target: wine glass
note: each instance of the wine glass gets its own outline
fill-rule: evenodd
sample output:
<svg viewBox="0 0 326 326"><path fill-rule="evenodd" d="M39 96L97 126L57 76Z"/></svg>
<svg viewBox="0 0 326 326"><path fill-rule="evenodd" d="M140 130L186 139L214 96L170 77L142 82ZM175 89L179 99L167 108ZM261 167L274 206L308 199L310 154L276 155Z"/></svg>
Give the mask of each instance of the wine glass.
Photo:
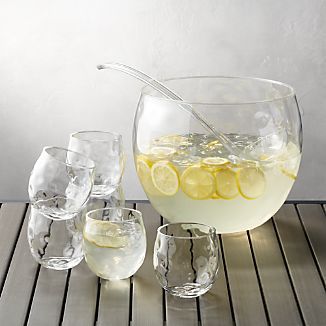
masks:
<svg viewBox="0 0 326 326"><path fill-rule="evenodd" d="M68 148L81 153L91 158L95 163L95 170L94 185L92 190L91 197L106 197L112 194L120 185L124 167L124 158L122 136L115 133L104 131L80 131L70 135L69 145Z"/></svg>
<svg viewBox="0 0 326 326"><path fill-rule="evenodd" d="M170 222L197 222L213 226L221 233L244 231L261 225L277 212L286 199L297 177L302 151L302 129L301 118L293 87L279 82L255 78L235 77L194 76L165 80L164 84L185 100L166 99L162 94L148 86L142 90L134 121L133 140L134 159L138 176L144 190L154 208ZM225 146L211 131L215 129L221 134L225 135L232 146ZM210 126L210 130L204 127L203 121Z"/></svg>

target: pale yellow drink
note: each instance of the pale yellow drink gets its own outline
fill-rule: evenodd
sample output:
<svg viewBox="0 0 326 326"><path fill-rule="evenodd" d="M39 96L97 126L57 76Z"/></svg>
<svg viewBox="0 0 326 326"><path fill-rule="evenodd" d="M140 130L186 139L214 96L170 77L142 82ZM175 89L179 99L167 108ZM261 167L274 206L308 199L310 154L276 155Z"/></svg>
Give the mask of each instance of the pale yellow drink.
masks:
<svg viewBox="0 0 326 326"><path fill-rule="evenodd" d="M136 223L128 222L118 223L120 222L103 221L87 219L83 233L83 249L86 261L90 269L97 275L105 279L114 280L124 279L129 277L135 273L143 263L146 251L146 236L142 226Z"/></svg>
<svg viewBox="0 0 326 326"><path fill-rule="evenodd" d="M278 153L271 155L263 153L253 160L234 159L227 154L221 144L202 135L175 135L173 136L165 136L155 140L145 153L139 151L136 160L137 173L144 189L153 207L165 218L172 222L197 222L214 226L219 233L236 232L251 229L262 224L272 216L280 207L286 199L296 178L301 157L300 151L294 143L290 142ZM243 140L239 137L239 147L247 145L248 139Z"/></svg>

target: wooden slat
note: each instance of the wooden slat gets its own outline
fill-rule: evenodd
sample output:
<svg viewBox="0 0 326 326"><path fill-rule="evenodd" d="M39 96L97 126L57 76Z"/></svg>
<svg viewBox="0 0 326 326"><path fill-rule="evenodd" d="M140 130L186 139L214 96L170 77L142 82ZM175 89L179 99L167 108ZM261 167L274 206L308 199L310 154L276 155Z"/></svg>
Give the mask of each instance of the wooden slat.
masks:
<svg viewBox="0 0 326 326"><path fill-rule="evenodd" d="M98 312L97 321L97 325L107 325L110 320L110 326L128 325L129 321L129 309L130 283L130 279L111 281L101 280L100 295ZM132 208L134 204L130 203L126 203L126 207Z"/></svg>
<svg viewBox="0 0 326 326"><path fill-rule="evenodd" d="M133 298L132 321L133 326L140 325L138 326L147 325L163 325L162 289L156 279L153 267L153 251L157 228L160 226L160 215L154 210L150 204L138 204L137 209L141 211L143 215L143 218L146 230L147 242L147 253L143 265L136 274L133 279Z"/></svg>
<svg viewBox="0 0 326 326"><path fill-rule="evenodd" d="M222 236L222 242L225 258L225 267L227 270L235 318L237 325L267 325L267 320L259 287L258 281L253 262L250 248L246 232L241 232Z"/></svg>
<svg viewBox="0 0 326 326"><path fill-rule="evenodd" d="M27 211L23 225L12 260L5 284L0 301L0 325L24 325L25 317L28 312L31 294L33 287L38 265L32 257L30 251L27 240L27 229L29 210Z"/></svg>
<svg viewBox="0 0 326 326"><path fill-rule="evenodd" d="M313 204L304 204L302 205L298 205L297 207L301 217L302 222L304 226L311 245L324 281L324 286L326 281L326 217L321 205Z"/></svg>
<svg viewBox="0 0 326 326"><path fill-rule="evenodd" d="M263 225L251 231L250 232L251 241L262 286L271 324L276 325L301 325L302 322L290 281L283 259L282 254L274 228L272 220L270 220Z"/></svg>
<svg viewBox="0 0 326 326"><path fill-rule="evenodd" d="M99 309L97 323L98 326L110 325L111 326L120 326L129 324L129 305L130 283L130 279L121 280L113 281L108 281L101 279L101 289L100 296Z"/></svg>
<svg viewBox="0 0 326 326"><path fill-rule="evenodd" d="M220 255L218 277L216 281L213 285L209 292L204 295L200 297L200 310L202 326L215 325L221 325L225 326L229 325L233 325L233 321L232 316L228 294L224 266L220 251Z"/></svg>
<svg viewBox="0 0 326 326"><path fill-rule="evenodd" d="M27 324L33 326L38 325L45 325L49 326L54 325L58 325L60 320L62 305L64 294L66 279L68 271L59 271L48 269L41 267L41 268L32 304L29 319Z"/></svg>
<svg viewBox="0 0 326 326"><path fill-rule="evenodd" d="M282 207L275 216L276 228L281 240L281 243L298 299L306 325L324 325L326 320L326 294L324 289L307 241L299 219L293 205L287 204Z"/></svg>
<svg viewBox="0 0 326 326"><path fill-rule="evenodd" d="M93 325L95 318L98 282L98 277L90 271L84 260L79 265L72 269L71 272L67 297L63 321L63 326L74 325L83 326Z"/></svg>
<svg viewBox="0 0 326 326"><path fill-rule="evenodd" d="M169 294L165 290L165 306L166 326L185 326L198 325L198 314L197 303L195 298L181 298L173 296ZM163 224L169 223L169 221L163 218Z"/></svg>
<svg viewBox="0 0 326 326"><path fill-rule="evenodd" d="M175 297L167 293L166 294L166 326L185 326L198 325L198 316L196 300L195 298L188 298L186 299Z"/></svg>
<svg viewBox="0 0 326 326"><path fill-rule="evenodd" d="M63 325L67 326L70 325L90 325L94 323L96 310L98 285L98 278L88 267L85 260L76 267L71 270L71 272L68 291L63 321ZM87 212L93 209L102 208L106 206L105 201L100 199L90 199L80 216L84 216L80 219L83 221Z"/></svg>
<svg viewBox="0 0 326 326"><path fill-rule="evenodd" d="M1 289L6 276L7 269L11 259L14 247L16 244L17 237L19 233L19 228L20 228L26 207L26 203L5 203L1 205L0 214L0 289Z"/></svg>

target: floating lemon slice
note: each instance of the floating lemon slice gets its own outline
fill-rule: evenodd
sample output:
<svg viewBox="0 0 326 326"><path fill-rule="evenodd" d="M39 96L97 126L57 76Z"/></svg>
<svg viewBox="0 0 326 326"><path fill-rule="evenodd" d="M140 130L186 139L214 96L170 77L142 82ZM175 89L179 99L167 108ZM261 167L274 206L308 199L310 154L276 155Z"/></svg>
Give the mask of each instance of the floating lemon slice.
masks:
<svg viewBox="0 0 326 326"><path fill-rule="evenodd" d="M83 233L84 240L92 243L98 247L105 248L114 248L116 249L125 247L127 244L127 237L121 233L119 226L109 221L89 220L86 223Z"/></svg>
<svg viewBox="0 0 326 326"><path fill-rule="evenodd" d="M218 157L205 157L202 162L204 165L211 166L219 166L224 165L230 161L224 158Z"/></svg>
<svg viewBox="0 0 326 326"><path fill-rule="evenodd" d="M227 169L222 169L216 172L216 189L217 195L224 199L232 199L236 197L239 193L238 187L237 185L236 174L233 170Z"/></svg>
<svg viewBox="0 0 326 326"><path fill-rule="evenodd" d="M145 192L149 194L150 195L155 195L157 196L162 194L155 188L155 187L152 181L151 174L151 167L153 163L145 156L140 154L137 158L137 160L136 167L138 176L143 187Z"/></svg>
<svg viewBox="0 0 326 326"><path fill-rule="evenodd" d="M155 187L158 191L164 195L168 196L172 196L178 192L179 186L179 179L177 171L173 164L167 161L160 161L152 165L151 172L152 181Z"/></svg>
<svg viewBox="0 0 326 326"><path fill-rule="evenodd" d="M216 194L218 193L214 192L211 197L211 199L217 200L215 199L220 199L222 198L218 195Z"/></svg>
<svg viewBox="0 0 326 326"><path fill-rule="evenodd" d="M188 196L193 199L200 200L209 198L214 194L215 190L215 179L213 175L208 171L199 167L193 166L187 168L183 173L181 177L181 187L184 193Z"/></svg>
<svg viewBox="0 0 326 326"><path fill-rule="evenodd" d="M279 166L282 173L288 177L294 180L296 180L297 176L297 172L299 168L300 160L300 151L297 145L296 146L293 142L289 142L287 145L286 150L283 154L278 157L281 162Z"/></svg>
<svg viewBox="0 0 326 326"><path fill-rule="evenodd" d="M252 160L242 159L239 165L241 166L239 167L251 167L255 168L259 166L259 162L258 162L254 160Z"/></svg>
<svg viewBox="0 0 326 326"><path fill-rule="evenodd" d="M265 190L266 182L264 172L260 168L254 167L244 168L240 169L237 173L237 181L240 193L244 198L249 199L255 199L259 197L263 194Z"/></svg>
<svg viewBox="0 0 326 326"><path fill-rule="evenodd" d="M157 140L160 143L171 144L180 145L178 144L188 143L188 138L184 136L178 135L167 135L162 137Z"/></svg>
<svg viewBox="0 0 326 326"><path fill-rule="evenodd" d="M164 159L176 153L176 149L172 147L160 146L154 146L156 147L152 147L150 152L153 157L153 158L158 159Z"/></svg>
<svg viewBox="0 0 326 326"><path fill-rule="evenodd" d="M293 172L295 171L290 171L285 168L281 166L280 169L281 172L288 177L294 180L296 180L297 177L295 173Z"/></svg>
<svg viewBox="0 0 326 326"><path fill-rule="evenodd" d="M219 140L215 140L213 141L212 141L205 145L205 147L212 149L213 149L217 147L223 147L223 146L220 142Z"/></svg>

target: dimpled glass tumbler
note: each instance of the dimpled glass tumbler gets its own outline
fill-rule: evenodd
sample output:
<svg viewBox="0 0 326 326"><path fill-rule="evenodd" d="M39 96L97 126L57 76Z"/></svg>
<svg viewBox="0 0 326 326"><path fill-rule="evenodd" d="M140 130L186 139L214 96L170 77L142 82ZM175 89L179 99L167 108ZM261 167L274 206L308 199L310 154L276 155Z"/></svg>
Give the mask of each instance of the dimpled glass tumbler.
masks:
<svg viewBox="0 0 326 326"><path fill-rule="evenodd" d="M88 199L90 195L93 183L94 162L86 157L78 153L63 148L53 147L45 147L43 150L32 171L29 182L29 195L31 202L31 210L28 225L28 241L32 255L37 262L50 269L62 270L71 268L75 266L83 259L82 244L82 233L77 227L76 218Z"/></svg>
<svg viewBox="0 0 326 326"><path fill-rule="evenodd" d="M96 167L95 168L94 185L92 191L91 197L103 198L110 195L119 187L123 173L124 167L124 158L122 136L116 133L104 131L80 131L70 135L69 145L69 149L79 152L90 158L94 161Z"/></svg>
<svg viewBox="0 0 326 326"><path fill-rule="evenodd" d="M41 210L43 214L54 219L66 219L74 217L80 210L87 201L90 195L92 189L93 183L94 170L95 166L92 160L81 154L73 151L58 147L44 147L40 156L36 162L30 175L28 191L30 200L34 208Z"/></svg>
<svg viewBox="0 0 326 326"><path fill-rule="evenodd" d="M170 223L162 226L158 228L154 249L153 262L156 276L161 286L169 293L176 296L184 298L191 298L199 296L205 293L210 289L216 278L219 265L219 259L218 240L215 228L196 223Z"/></svg>
<svg viewBox="0 0 326 326"><path fill-rule="evenodd" d="M146 252L146 235L141 212L127 208L116 207L112 208L105 208L93 210L87 213L83 233L83 248L86 262L91 270L97 275L102 278L110 280L118 280L127 278L133 275L140 267L144 260Z"/></svg>

